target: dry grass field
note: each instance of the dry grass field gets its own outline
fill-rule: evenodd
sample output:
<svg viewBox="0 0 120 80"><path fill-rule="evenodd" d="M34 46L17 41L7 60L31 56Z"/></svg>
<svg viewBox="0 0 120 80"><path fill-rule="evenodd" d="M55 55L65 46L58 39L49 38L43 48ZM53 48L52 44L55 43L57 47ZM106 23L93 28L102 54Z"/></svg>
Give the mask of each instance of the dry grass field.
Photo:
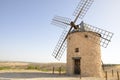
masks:
<svg viewBox="0 0 120 80"><path fill-rule="evenodd" d="M0 80L102 80L106 80L105 78L101 78L89 77L83 77L80 79L80 76L78 75L71 76L65 75L66 68L66 64L64 63L34 63L18 62L0 62ZM105 65L105 71L107 71L108 80L118 80L117 77L118 76L117 73L118 72L120 71L120 65ZM53 75L52 73L53 68L54 66L55 71ZM61 74L59 74L59 67L61 67ZM113 69L113 74L112 72Z"/></svg>

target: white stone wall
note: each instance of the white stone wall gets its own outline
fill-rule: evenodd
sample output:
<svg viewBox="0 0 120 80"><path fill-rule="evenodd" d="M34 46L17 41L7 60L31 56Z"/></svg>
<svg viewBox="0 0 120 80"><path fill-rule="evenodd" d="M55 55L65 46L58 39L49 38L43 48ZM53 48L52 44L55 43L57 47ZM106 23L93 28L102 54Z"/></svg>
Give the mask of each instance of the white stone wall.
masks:
<svg viewBox="0 0 120 80"><path fill-rule="evenodd" d="M81 76L94 77L102 77L102 74L103 70L102 72L101 59L101 54L100 45L96 44L96 40L98 44L99 41L100 43L100 38L98 34L93 32L73 32L75 33L70 33L67 39L67 74L69 75L73 75L74 73L74 60L71 58L76 57L81 57L81 63L80 68L81 66ZM75 50L75 48L79 48L79 52L76 53ZM97 36L99 37L94 37Z"/></svg>

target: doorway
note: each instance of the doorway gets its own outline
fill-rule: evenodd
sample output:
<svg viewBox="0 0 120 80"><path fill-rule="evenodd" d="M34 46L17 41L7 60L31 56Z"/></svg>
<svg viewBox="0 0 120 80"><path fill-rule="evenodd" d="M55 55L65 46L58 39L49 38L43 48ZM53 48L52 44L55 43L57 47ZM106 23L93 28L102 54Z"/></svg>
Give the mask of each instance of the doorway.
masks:
<svg viewBox="0 0 120 80"><path fill-rule="evenodd" d="M81 74L80 63L80 58L76 58L76 60L74 57L74 74Z"/></svg>

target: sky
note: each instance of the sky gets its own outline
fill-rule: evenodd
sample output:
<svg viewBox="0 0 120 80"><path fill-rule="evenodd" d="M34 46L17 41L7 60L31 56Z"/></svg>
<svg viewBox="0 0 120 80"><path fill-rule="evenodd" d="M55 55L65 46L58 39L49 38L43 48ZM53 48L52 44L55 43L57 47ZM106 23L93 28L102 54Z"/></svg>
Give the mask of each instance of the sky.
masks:
<svg viewBox="0 0 120 80"><path fill-rule="evenodd" d="M15 61L36 62L47 62L45 63L52 62L66 62L66 51L63 55L60 61L58 61L51 55L56 45L63 30L62 28L51 24L52 18L57 15L60 16L71 18L73 21L75 17L74 15L73 17L73 13L78 4L80 0L0 0L0 61ZM102 48L101 46L101 55L103 63L109 63L120 64L120 55L119 51L120 41L120 13L120 0L94 0L93 4L92 5L83 19L80 19L76 22L80 23L83 20L86 23L100 28L114 33L114 35L110 43L107 48Z"/></svg>

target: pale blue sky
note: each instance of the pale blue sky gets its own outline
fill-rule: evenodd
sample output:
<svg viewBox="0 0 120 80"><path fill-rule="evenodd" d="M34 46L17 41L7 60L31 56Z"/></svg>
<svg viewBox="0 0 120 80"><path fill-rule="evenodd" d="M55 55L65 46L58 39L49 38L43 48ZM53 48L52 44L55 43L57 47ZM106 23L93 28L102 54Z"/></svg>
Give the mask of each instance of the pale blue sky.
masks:
<svg viewBox="0 0 120 80"><path fill-rule="evenodd" d="M18 61L39 62L66 62L66 52L61 59L61 61L58 61L51 55L60 36L63 30L62 28L52 25L51 26L51 21L54 16L57 15L70 18L73 20L74 18L73 13L77 5L80 0L0 0L0 60L3 61ZM120 63L120 55L119 51L120 39L120 0L95 0L93 4L83 19L85 22L92 25L109 31L114 33L114 37L113 35L112 41L108 46L107 48L102 48L101 55L102 53L102 59L104 63ZM81 19L77 21L80 23Z"/></svg>

